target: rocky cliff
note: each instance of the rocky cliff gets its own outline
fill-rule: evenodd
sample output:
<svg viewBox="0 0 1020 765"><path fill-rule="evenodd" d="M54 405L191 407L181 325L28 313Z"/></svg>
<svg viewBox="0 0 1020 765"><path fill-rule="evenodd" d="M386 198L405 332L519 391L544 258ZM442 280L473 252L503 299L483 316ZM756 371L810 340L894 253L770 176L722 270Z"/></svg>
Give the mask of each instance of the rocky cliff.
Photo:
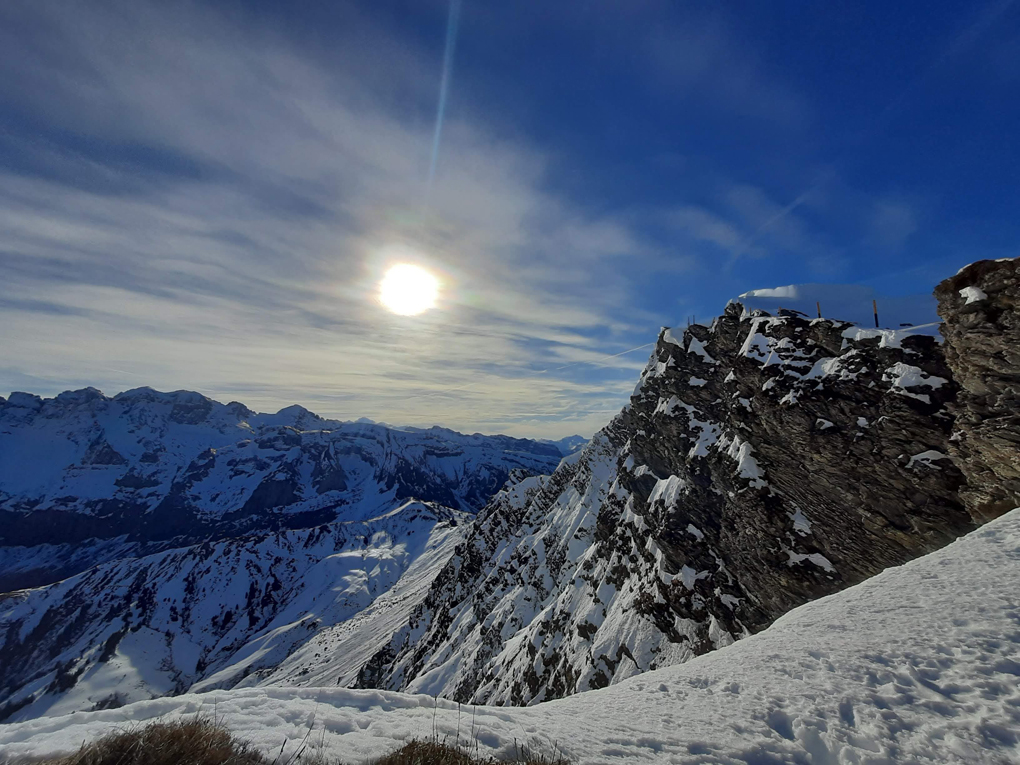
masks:
<svg viewBox="0 0 1020 765"><path fill-rule="evenodd" d="M950 443L950 453L966 474L969 482L961 489L961 496L973 516L980 521L990 520L1020 505L1020 311L1020 259L974 262L936 288L945 339L945 354L961 389L955 406L956 424Z"/></svg>
<svg viewBox="0 0 1020 765"><path fill-rule="evenodd" d="M684 661L764 628L789 609L852 584L943 545L974 527L958 495L964 476L948 456L956 388L937 340L919 330L866 330L844 322L808 319L789 311L773 316L732 304L710 327L695 325L682 332L663 330L629 405L574 458L567 459L550 477L524 479L505 488L485 510L401 632L360 673L361 686L427 692L474 703L525 704L605 686L637 673Z"/></svg>

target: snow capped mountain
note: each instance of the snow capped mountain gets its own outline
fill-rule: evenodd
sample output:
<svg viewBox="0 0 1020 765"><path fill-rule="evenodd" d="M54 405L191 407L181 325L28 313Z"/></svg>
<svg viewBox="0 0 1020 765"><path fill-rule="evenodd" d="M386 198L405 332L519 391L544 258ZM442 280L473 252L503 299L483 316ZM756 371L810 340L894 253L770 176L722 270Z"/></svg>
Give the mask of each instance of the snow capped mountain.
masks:
<svg viewBox="0 0 1020 765"><path fill-rule="evenodd" d="M13 720L105 707L160 695L276 686L343 686L423 693L471 703L527 705L615 685L750 640L799 606L845 589L943 546L1017 504L1016 312L1020 291L1018 261L968 268L938 288L947 348L927 325L877 330L834 319L810 319L784 303L815 296L803 287L784 288L776 315L734 302L712 324L662 331L628 406L581 449L561 458L570 445L359 423L327 422L298 407L266 416L192 395L143 393L144 407L84 391L45 401L19 394L0 406L0 444L20 444L41 462L58 453L60 469L25 458L21 471L4 466L4 540L21 533L35 545L4 547L0 576L102 564L53 586L9 594L0 601L0 702ZM405 697L332 692L335 699L377 699L399 706ZM777 712L771 730L791 742L789 720ZM476 510L487 492L496 494L475 517L441 505ZM50 472L55 488L32 472ZM418 493L432 502L403 502Z"/></svg>
<svg viewBox="0 0 1020 765"><path fill-rule="evenodd" d="M610 685L642 672L683 662L758 631L798 605L848 586L948 543L975 526L956 494L964 477L947 456L953 418L947 407L957 392L936 339L912 330L868 330L845 322L770 315L733 304L711 325L663 331L628 407L575 456L564 460L552 476L529 478L505 488L484 511L405 628L361 673L360 686L434 694L471 703L528 704Z"/></svg>
<svg viewBox="0 0 1020 765"><path fill-rule="evenodd" d="M334 522L310 529L282 531L220 541L106 563L51 586L7 594L0 604L0 717L19 719L113 706L168 694L267 683L345 685L400 627L462 537L469 514L411 501L384 515L367 521Z"/></svg>
<svg viewBox="0 0 1020 765"><path fill-rule="evenodd" d="M380 425L325 420L296 405L272 415L256 414L237 402L224 405L193 392L160 393L144 387L109 398L92 389L64 393L50 400L17 392L0 405L0 591L51 582L103 561L252 531L307 527L334 521L372 518L411 497L471 512L481 509L515 469L530 474L550 472L563 456L555 445L504 436L463 435L443 428L394 430Z"/></svg>
<svg viewBox="0 0 1020 765"><path fill-rule="evenodd" d="M1020 510L1015 510L935 553L884 572L859 585L794 609L765 631L684 664L644 674L610 687L527 708L463 707L442 699L391 692L335 688L246 688L138 702L124 707L0 726L0 756L36 758L72 753L85 741L126 725L214 712L237 735L280 759L293 756L303 741L344 762L363 762L386 755L408 740L433 733L502 759L512 756L522 742L542 753L558 752L580 765L612 763L824 764L907 763L930 765L985 763L1004 765L1017 762L1020 656Z"/></svg>

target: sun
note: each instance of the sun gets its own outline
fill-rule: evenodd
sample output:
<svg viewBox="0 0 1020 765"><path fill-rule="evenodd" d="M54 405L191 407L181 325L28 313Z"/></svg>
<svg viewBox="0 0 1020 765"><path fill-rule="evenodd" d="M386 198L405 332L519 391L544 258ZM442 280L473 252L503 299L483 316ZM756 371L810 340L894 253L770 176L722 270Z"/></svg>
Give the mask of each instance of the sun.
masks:
<svg viewBox="0 0 1020 765"><path fill-rule="evenodd" d="M418 315L435 306L439 291L439 280L426 269L410 264L397 264L389 269L380 283L379 300L388 309L397 315Z"/></svg>

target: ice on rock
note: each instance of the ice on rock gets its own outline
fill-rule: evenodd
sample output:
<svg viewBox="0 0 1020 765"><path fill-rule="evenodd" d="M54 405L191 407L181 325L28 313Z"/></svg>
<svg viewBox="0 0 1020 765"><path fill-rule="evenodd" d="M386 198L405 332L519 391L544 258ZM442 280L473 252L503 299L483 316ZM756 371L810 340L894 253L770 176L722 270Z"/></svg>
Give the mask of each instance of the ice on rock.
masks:
<svg viewBox="0 0 1020 765"><path fill-rule="evenodd" d="M706 350L702 342L692 335L690 341L687 351L703 358L707 363L714 364L718 363Z"/></svg>
<svg viewBox="0 0 1020 765"><path fill-rule="evenodd" d="M824 570L829 573L835 572L835 569L829 560L824 556L818 553L808 554L796 553L790 550L786 550L789 557L787 565L792 566L805 562L808 562Z"/></svg>
<svg viewBox="0 0 1020 765"><path fill-rule="evenodd" d="M683 348L683 342L682 338L678 339L673 333L673 328L664 328L662 336L663 341L674 345Z"/></svg>
<svg viewBox="0 0 1020 765"><path fill-rule="evenodd" d="M674 505L679 494L685 489L686 485L684 480L676 476L671 475L666 479L657 481L650 495L648 501L649 505L653 505L656 501L661 500L667 508Z"/></svg>
<svg viewBox="0 0 1020 765"><path fill-rule="evenodd" d="M812 528L810 523L803 513L802 509L798 507L791 516L791 520L793 521L795 531L799 534L803 536L811 534Z"/></svg>
<svg viewBox="0 0 1020 765"><path fill-rule="evenodd" d="M753 455L753 447L738 435L720 437L719 442L720 447L725 449L725 453L737 464L737 474L749 480L749 485L753 488L764 488L768 484L763 478L764 474Z"/></svg>

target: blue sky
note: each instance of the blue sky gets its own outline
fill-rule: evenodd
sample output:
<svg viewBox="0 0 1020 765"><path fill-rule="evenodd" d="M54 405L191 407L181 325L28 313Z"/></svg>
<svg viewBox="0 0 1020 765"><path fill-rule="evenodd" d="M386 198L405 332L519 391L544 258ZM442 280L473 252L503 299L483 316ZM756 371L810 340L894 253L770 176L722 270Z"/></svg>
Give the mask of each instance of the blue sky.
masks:
<svg viewBox="0 0 1020 765"><path fill-rule="evenodd" d="M653 341L658 327L718 314L728 298L751 289L803 282L860 282L888 295L923 293L973 259L1017 256L1017 139L1020 129L1020 3L886 3L464 2L435 181L427 180L449 5L445 2L57 2L12 0L0 5L0 390L48 394L89 384L111 393L138 386L192 389L267 411L298 402L323 415L536 436L587 435L610 419L631 392L649 349L615 355ZM431 268L444 283L438 308L416 317L392 316L378 305L375 287L388 266L406 260Z"/></svg>

